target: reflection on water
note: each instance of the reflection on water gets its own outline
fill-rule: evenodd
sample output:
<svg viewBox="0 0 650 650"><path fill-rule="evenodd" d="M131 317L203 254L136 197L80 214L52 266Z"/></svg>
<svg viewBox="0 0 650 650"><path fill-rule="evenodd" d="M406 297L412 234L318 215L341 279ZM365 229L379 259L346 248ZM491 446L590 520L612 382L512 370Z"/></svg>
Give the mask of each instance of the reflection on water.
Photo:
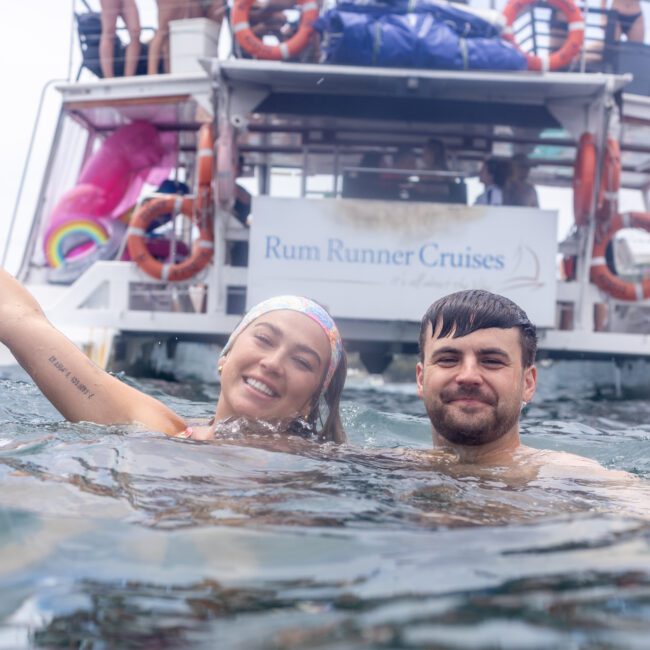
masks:
<svg viewBox="0 0 650 650"><path fill-rule="evenodd" d="M430 429L412 385L352 385L345 394L344 420L351 442L346 447L317 446L298 438L287 441L264 435L206 443L167 439L153 432L65 423L20 371L2 371L0 381L0 648L40 647L209 648L246 648L495 648L645 648L650 630L650 523L643 515L650 503L650 405L647 401L604 399L589 388L588 376L568 383L553 376L552 369L543 372L540 396L525 412L524 441L535 447L575 452L642 477L636 487L591 477L589 466L565 468L564 472L540 472L532 461L515 473L459 467L430 449ZM189 417L209 417L217 394L215 386L186 386L129 380Z"/></svg>

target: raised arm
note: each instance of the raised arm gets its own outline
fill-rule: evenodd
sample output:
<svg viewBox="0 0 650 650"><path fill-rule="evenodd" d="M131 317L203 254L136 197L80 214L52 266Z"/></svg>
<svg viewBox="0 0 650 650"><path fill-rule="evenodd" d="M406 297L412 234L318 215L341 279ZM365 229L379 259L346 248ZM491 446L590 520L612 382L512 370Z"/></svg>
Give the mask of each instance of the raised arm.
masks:
<svg viewBox="0 0 650 650"><path fill-rule="evenodd" d="M7 346L20 364L30 375L41 390L66 419L73 421L89 421L101 424L117 424L140 423L148 428L173 435L183 430L186 426L185 422L170 409L157 400L123 383L102 370L91 361L68 339L47 320L41 308L31 294L7 272L0 268L0 342Z"/></svg>

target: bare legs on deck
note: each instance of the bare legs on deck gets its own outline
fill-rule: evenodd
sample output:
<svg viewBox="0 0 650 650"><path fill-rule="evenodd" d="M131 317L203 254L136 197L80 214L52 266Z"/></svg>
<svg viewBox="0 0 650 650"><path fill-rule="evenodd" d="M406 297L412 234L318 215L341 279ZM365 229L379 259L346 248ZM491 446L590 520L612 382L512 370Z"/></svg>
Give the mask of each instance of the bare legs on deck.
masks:
<svg viewBox="0 0 650 650"><path fill-rule="evenodd" d="M99 50L102 73L105 78L115 77L114 64L114 49L116 34L116 26L118 18L122 17L128 31L130 40L125 53L125 63L124 76L131 76L135 74L140 51L140 34L141 30L138 10L134 0L100 0L102 29Z"/></svg>

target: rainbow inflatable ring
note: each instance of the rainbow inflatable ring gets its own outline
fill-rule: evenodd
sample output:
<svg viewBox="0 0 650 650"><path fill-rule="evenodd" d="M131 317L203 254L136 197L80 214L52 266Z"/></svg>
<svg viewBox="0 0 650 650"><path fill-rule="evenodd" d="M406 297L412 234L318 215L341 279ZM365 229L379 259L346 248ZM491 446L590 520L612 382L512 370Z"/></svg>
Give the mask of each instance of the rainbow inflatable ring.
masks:
<svg viewBox="0 0 650 650"><path fill-rule="evenodd" d="M45 254L48 265L53 268L60 268L68 259L81 256L87 249L93 246L98 247L107 244L109 240L109 236L107 232L99 222L79 219L63 223L50 231L45 249Z"/></svg>

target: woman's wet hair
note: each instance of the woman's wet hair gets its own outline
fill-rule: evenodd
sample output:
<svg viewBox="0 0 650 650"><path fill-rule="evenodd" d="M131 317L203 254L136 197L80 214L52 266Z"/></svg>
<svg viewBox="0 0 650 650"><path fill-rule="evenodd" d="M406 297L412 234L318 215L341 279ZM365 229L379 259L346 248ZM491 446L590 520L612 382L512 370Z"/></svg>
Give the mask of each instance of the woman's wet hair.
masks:
<svg viewBox="0 0 650 650"><path fill-rule="evenodd" d="M323 394L320 387L314 397L312 407L307 419L308 423L313 434L322 442L332 442L340 444L348 440L342 424L340 414L340 403L344 386L347 376L347 354L342 348L340 359L328 386ZM327 411L324 421L321 409L324 401ZM329 314L328 310L318 301L314 301L325 311ZM318 423L322 423L322 429L318 429Z"/></svg>
<svg viewBox="0 0 650 650"><path fill-rule="evenodd" d="M431 328L431 336L439 339L449 336L456 338L465 336L478 330L491 328L510 329L519 328L523 367L528 367L534 364L537 347L537 334L535 325L531 322L525 312L514 302L503 296L482 290L467 290L450 294L441 298L432 304L422 318L419 340L420 358L422 362L429 324Z"/></svg>
<svg viewBox="0 0 650 650"><path fill-rule="evenodd" d="M320 391L314 396L311 409L307 419L307 424L310 432L321 442L345 443L347 439L340 417L340 403L347 374L347 357L344 351L326 391L320 397ZM327 410L326 415L322 413L323 402Z"/></svg>

